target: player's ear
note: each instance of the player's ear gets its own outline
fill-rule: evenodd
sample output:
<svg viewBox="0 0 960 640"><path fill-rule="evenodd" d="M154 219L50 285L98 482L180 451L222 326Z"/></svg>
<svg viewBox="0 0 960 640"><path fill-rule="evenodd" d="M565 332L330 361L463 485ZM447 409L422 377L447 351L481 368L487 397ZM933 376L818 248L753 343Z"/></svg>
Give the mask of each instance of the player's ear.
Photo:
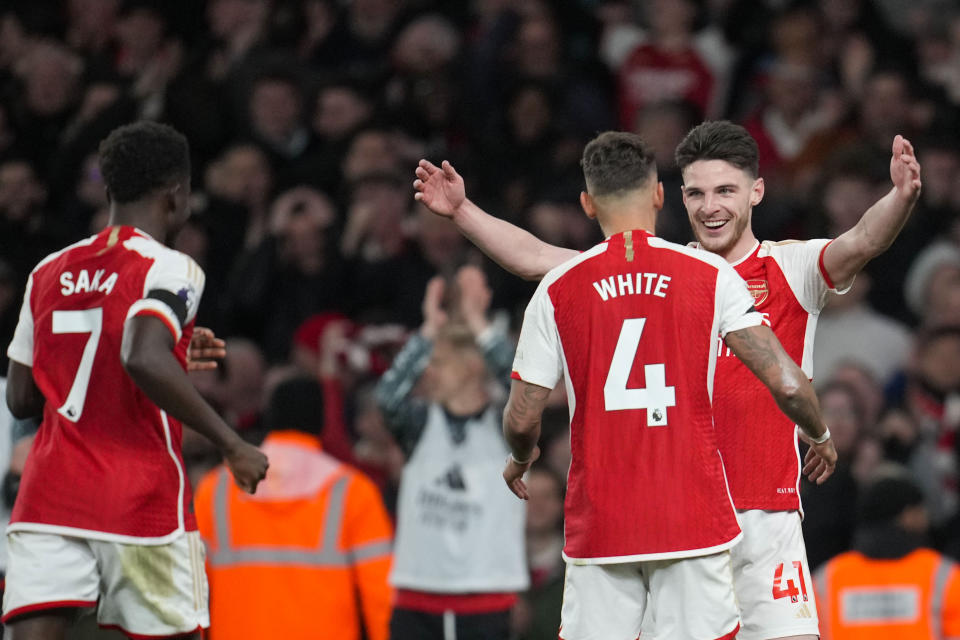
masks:
<svg viewBox="0 0 960 640"><path fill-rule="evenodd" d="M752 186L750 200L751 206L756 206L761 202L765 192L765 183L763 177L758 177L754 182Z"/></svg>
<svg viewBox="0 0 960 640"><path fill-rule="evenodd" d="M656 211L662 210L664 202L664 190L662 182L657 182L657 186L653 193L653 205Z"/></svg>
<svg viewBox="0 0 960 640"><path fill-rule="evenodd" d="M164 201L169 213L175 214L179 208L180 185L178 183L164 189Z"/></svg>
<svg viewBox="0 0 960 640"><path fill-rule="evenodd" d="M592 197L585 191L580 192L580 202L583 210L589 219L596 219L596 206Z"/></svg>

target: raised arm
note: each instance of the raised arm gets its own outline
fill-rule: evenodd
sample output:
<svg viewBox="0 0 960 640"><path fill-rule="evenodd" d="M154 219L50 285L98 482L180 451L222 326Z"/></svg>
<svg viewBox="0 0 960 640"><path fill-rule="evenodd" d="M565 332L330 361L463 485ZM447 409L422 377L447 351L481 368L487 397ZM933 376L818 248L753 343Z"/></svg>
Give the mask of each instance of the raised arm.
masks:
<svg viewBox="0 0 960 640"><path fill-rule="evenodd" d="M889 248L905 224L920 194L921 187L920 168L911 143L898 134L893 141L890 174L894 186L890 191L867 210L855 226L839 236L825 248L823 255L823 266L836 287L842 289L849 285L858 272L871 260Z"/></svg>
<svg viewBox="0 0 960 640"><path fill-rule="evenodd" d="M579 254L575 250L558 247L545 243L528 232L506 221L489 214L467 198L463 179L448 161L443 161L440 168L426 160L421 160L415 172L417 177L414 183L415 197L437 215L449 218L453 221L462 234L499 265L511 273L527 280L540 280L549 270Z"/></svg>
<svg viewBox="0 0 960 640"><path fill-rule="evenodd" d="M728 332L724 340L734 353L768 388L782 411L795 422L808 437L812 447L819 457L818 465L808 465L803 469L811 481L821 484L833 473L838 455L830 437L818 444L814 441L825 435L827 430L822 418L816 395L806 375L786 353L770 328L761 325Z"/></svg>
<svg viewBox="0 0 960 640"><path fill-rule="evenodd" d="M511 491L520 498L526 500L530 498L522 476L539 456L539 449L536 444L539 439L541 427L541 418L551 389L519 380L513 380L510 395L504 413L504 436L511 450L503 475L506 482Z"/></svg>
<svg viewBox="0 0 960 640"><path fill-rule="evenodd" d="M259 482L265 475L268 464L266 456L255 447L243 441L200 395L174 355L174 338L162 320L154 316L137 315L127 319L122 340L121 355L123 366L138 387L160 408L206 437L222 452L238 486L250 493L254 493Z"/></svg>

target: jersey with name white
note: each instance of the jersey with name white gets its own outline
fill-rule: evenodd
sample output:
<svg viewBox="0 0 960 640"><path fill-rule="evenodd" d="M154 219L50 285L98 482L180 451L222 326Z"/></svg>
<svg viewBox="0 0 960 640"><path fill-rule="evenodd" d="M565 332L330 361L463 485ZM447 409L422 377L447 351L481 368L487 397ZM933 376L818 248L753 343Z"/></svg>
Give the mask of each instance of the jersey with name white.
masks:
<svg viewBox="0 0 960 640"><path fill-rule="evenodd" d="M763 385L718 337L717 377L714 414L721 453L725 462L730 489L737 509L796 510L800 508L799 494L800 465L795 424L781 412L773 398ZM813 342L818 316L826 301L828 292L836 291L823 266L823 252L830 240L813 240L758 243L746 257L732 265L747 283L756 307L790 356L811 379L813 372L812 364Z"/></svg>
<svg viewBox="0 0 960 640"><path fill-rule="evenodd" d="M32 531L138 544L165 544L196 527L181 454L182 425L153 404L124 371L120 352L126 319L135 315L150 315L163 321L174 337L176 358L184 365L204 282L203 272L190 257L165 247L134 227L113 227L44 258L30 275L16 332L7 352L11 359L33 368L33 376L46 401L41 425L26 464L8 531Z"/></svg>
<svg viewBox="0 0 960 640"><path fill-rule="evenodd" d="M666 242L641 230L618 234L548 273L527 306L514 365L514 378L551 389L564 377L570 406L572 460L565 503L565 558L568 562L596 564L690 557L721 551L733 545L741 536L716 443L711 410L711 397L716 356L715 335L762 324L745 285L733 269L717 256Z"/></svg>

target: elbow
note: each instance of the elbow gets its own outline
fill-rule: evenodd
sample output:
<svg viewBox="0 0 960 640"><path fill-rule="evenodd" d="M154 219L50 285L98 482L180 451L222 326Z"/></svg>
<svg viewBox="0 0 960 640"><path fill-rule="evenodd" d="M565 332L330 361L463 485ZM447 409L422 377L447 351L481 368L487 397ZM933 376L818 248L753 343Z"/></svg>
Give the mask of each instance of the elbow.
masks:
<svg viewBox="0 0 960 640"><path fill-rule="evenodd" d="M45 400L39 390L34 387L18 388L14 388L14 385L8 384L6 391L6 402L11 415L18 420L22 420L36 417L42 414Z"/></svg>
<svg viewBox="0 0 960 640"><path fill-rule="evenodd" d="M539 270L523 270L518 274L523 280L533 282L537 282L541 280L545 274Z"/></svg>
<svg viewBox="0 0 960 640"><path fill-rule="evenodd" d="M37 416L40 412L33 402L26 398L21 397L16 394L10 393L9 389L6 398L7 406L13 417L19 420L23 420Z"/></svg>
<svg viewBox="0 0 960 640"><path fill-rule="evenodd" d="M140 386L140 382L154 369L150 362L150 358L145 355L142 350L132 348L124 341L121 350L121 362L124 369L129 376Z"/></svg>
<svg viewBox="0 0 960 640"><path fill-rule="evenodd" d="M789 380L780 385L775 394L779 404L784 407L792 407L801 402L804 394L802 384L796 380Z"/></svg>

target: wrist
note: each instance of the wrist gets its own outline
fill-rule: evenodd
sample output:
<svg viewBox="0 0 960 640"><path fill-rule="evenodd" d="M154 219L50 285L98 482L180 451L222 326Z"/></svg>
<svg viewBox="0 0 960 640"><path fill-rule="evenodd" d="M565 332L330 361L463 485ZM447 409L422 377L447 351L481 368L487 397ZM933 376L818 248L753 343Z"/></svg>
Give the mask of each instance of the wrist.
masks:
<svg viewBox="0 0 960 640"><path fill-rule="evenodd" d="M824 443L831 438L831 434L829 428L825 427L824 432L818 437L810 436L811 442L818 445Z"/></svg>
<svg viewBox="0 0 960 640"><path fill-rule="evenodd" d="M529 465L533 460L533 450L524 456L519 458L511 451L508 457L508 462L511 462L521 466Z"/></svg>

